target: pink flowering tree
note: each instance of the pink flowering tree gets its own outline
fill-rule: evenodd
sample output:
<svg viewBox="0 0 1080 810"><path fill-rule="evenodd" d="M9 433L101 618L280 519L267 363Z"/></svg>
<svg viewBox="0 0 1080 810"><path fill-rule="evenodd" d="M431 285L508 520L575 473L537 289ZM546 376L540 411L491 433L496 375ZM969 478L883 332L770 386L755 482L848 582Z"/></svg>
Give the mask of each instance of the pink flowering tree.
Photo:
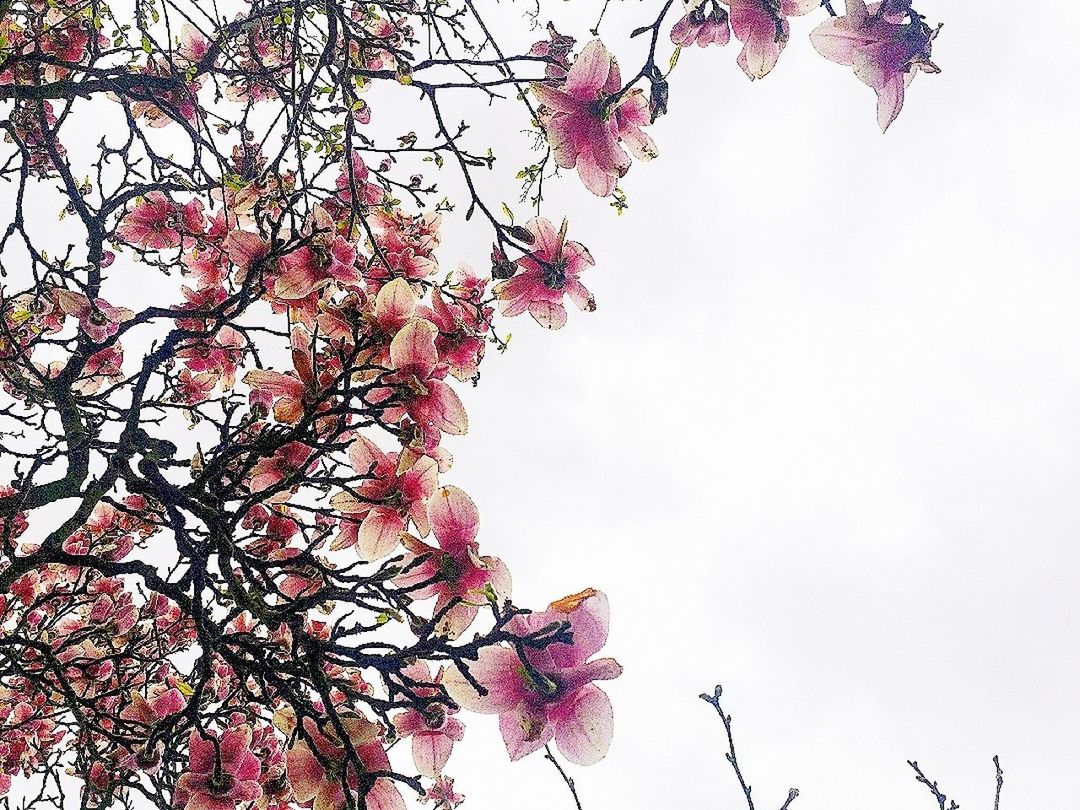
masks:
<svg viewBox="0 0 1080 810"><path fill-rule="evenodd" d="M594 262L579 227L545 208L550 179L575 171L587 190L625 208L620 182L634 164L659 155L647 129L668 107L670 73L682 47L742 45L726 55L753 80L768 75L804 16L815 16L812 45L876 91L881 127L895 119L912 76L929 70L934 31L907 2L848 0L843 15L816 0L653 1L607 13L645 16L628 43L602 42L596 31L576 37L526 20L518 45L496 39L489 4L466 0L258 0L221 6L188 0L4 0L0 5L0 96L6 221L0 235L0 626L0 796L31 806L397 810L418 799L443 808L459 804L453 760L477 713L496 714L510 760L554 745L571 764L594 764L609 750L615 713L602 685L622 669L604 650L610 613L605 595L589 587L539 610L513 601L513 544L483 535L480 508L454 483L450 446L470 428L459 390L477 379L488 348L506 349L503 319L528 313L542 328L563 328L570 308L595 309L586 281ZM518 211L498 203L486 184L503 164L458 111L472 98L491 103L537 153L521 172ZM484 232L491 260L441 243L445 218ZM620 65L614 53L622 48L640 55Z"/></svg>

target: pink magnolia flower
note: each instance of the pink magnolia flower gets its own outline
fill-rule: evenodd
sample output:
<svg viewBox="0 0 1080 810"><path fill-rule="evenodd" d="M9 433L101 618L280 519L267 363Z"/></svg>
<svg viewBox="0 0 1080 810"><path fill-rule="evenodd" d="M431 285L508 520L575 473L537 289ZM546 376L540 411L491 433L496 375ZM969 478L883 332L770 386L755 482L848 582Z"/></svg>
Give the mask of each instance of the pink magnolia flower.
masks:
<svg viewBox="0 0 1080 810"><path fill-rule="evenodd" d="M315 810L343 810L347 807L358 806L355 795L359 790L360 780L355 763L351 761L345 748L336 736L322 732L311 717L304 717L304 732L286 752L286 773L296 801ZM381 727L361 717L342 717L341 721L364 772L391 770L381 737ZM393 781L388 778L377 778L364 796L363 806L370 810L405 810L405 803ZM285 712L279 712L274 722L291 734L296 720ZM346 796L344 784L348 784L353 795L351 803Z"/></svg>
<svg viewBox="0 0 1080 810"><path fill-rule="evenodd" d="M64 314L77 318L81 330L95 343L101 343L118 332L120 324L130 320L134 317L134 313L129 309L113 306L103 299L96 299L92 301L84 294L58 288L54 293L57 305Z"/></svg>
<svg viewBox="0 0 1080 810"><path fill-rule="evenodd" d="M193 64L200 62L210 52L210 43L201 32L188 22L181 27L179 55Z"/></svg>
<svg viewBox="0 0 1080 810"><path fill-rule="evenodd" d="M132 691L130 697L132 702L122 710L120 716L124 720L128 720L143 726L149 727L168 716L182 711L186 705L186 700L182 692L177 688L160 684L150 688L146 697L137 691Z"/></svg>
<svg viewBox="0 0 1080 810"><path fill-rule="evenodd" d="M292 306L301 300L331 284L336 284L349 288L357 288L362 279L356 246L341 235L339 223L325 207L321 206L315 208L304 230L303 244L278 260L278 276L273 280L273 296Z"/></svg>
<svg viewBox="0 0 1080 810"><path fill-rule="evenodd" d="M713 44L726 45L730 40L730 32L727 12L714 1L710 12L706 12L704 3L690 10L675 24L670 34L671 42L684 48L695 44L700 47L706 47Z"/></svg>
<svg viewBox="0 0 1080 810"><path fill-rule="evenodd" d="M395 584L407 591L413 599L420 600L437 597L432 616L438 616L437 630L455 639L471 624L485 600L484 592L489 586L499 598L509 597L512 585L508 569L499 558L479 555L476 539L480 516L473 501L458 487L446 487L439 490L432 499L429 509L432 528L438 543L438 549L406 535L405 542L409 552L403 563L404 571L395 578Z"/></svg>
<svg viewBox="0 0 1080 810"><path fill-rule="evenodd" d="M390 344L389 354L394 373L385 378L396 387L396 400L402 403L386 407L383 418L391 422L399 422L406 413L420 428L426 437L437 438L441 432L453 435L466 434L468 425L466 413L458 395L444 380L448 370L447 363L440 363L436 343L438 328L428 320L414 319L397 332ZM394 390L384 389L379 395L388 398L394 395Z"/></svg>
<svg viewBox="0 0 1080 810"><path fill-rule="evenodd" d="M827 19L812 32L811 41L820 54L831 61L852 66L857 77L876 92L878 101L878 122L883 132L899 115L903 105L906 87L918 72L939 73L940 69L930 60L932 43L937 34L937 29L932 29L902 0L889 0L867 6L864 0L846 0L846 15Z"/></svg>
<svg viewBox="0 0 1080 810"><path fill-rule="evenodd" d="M461 721L452 716L458 710L443 703L433 702L426 705L423 710L411 708L395 716L393 722L396 731L403 738L412 738L412 754L417 770L423 777L435 778L441 773L452 751L453 743L462 739L465 729ZM432 687L410 686L411 691L420 697L430 697L440 694L437 686L442 680L442 670L433 680L426 662L417 662L402 671L405 676L420 684L428 683Z"/></svg>
<svg viewBox="0 0 1080 810"><path fill-rule="evenodd" d="M556 162L562 168L577 168L581 180L590 191L599 196L608 196L613 192L617 179L625 175L630 166L630 158L619 144L624 141L634 156L643 161L650 160L658 154L654 141L640 128L651 123L649 103L641 88L622 92L621 75L617 64L600 40L592 40L574 61L561 84L533 83L532 88L541 106L539 114L540 122L553 149Z"/></svg>
<svg viewBox="0 0 1080 810"><path fill-rule="evenodd" d="M170 200L160 191L152 191L142 198L133 210L124 217L116 231L118 237L128 243L147 250L160 250L178 247L186 236L201 234L205 227L201 201L195 199L183 206L179 206Z"/></svg>
<svg viewBox="0 0 1080 810"><path fill-rule="evenodd" d="M349 457L354 471L370 478L352 487L352 492L339 493L332 500L332 505L349 517L342 520L340 533L332 548L339 549L355 545L361 558L367 561L377 560L391 553L398 547L409 518L424 537L429 531L426 501L438 488L438 465L432 458L412 453L384 453L366 437L358 436L349 447Z"/></svg>
<svg viewBox="0 0 1080 810"><path fill-rule="evenodd" d="M255 801L262 793L258 780L261 769L259 759L250 751L251 731L248 726L240 726L224 732L219 740L208 739L193 729L189 741L189 766L177 781L173 797L173 806L179 810L234 810L240 803Z"/></svg>
<svg viewBox="0 0 1080 810"><path fill-rule="evenodd" d="M413 317L419 300L410 283L405 278L395 278L381 287L375 297L374 306L364 311L364 318L367 331L364 342L367 347L360 355L357 362L378 366L387 367L391 364L389 348L394 337Z"/></svg>
<svg viewBox="0 0 1080 810"><path fill-rule="evenodd" d="M78 393L88 395L95 393L105 384L114 385L122 380L123 348L117 343L94 354L88 358L78 378L72 385L72 389Z"/></svg>
<svg viewBox="0 0 1080 810"><path fill-rule="evenodd" d="M182 711L186 705L186 699L179 689L161 684L156 684L148 690L147 698L137 691L131 691L131 703L121 711L120 718L134 723L139 727L138 732L145 735L158 722L168 716ZM122 762L127 767L152 773L157 771L161 763L164 745L160 741L152 747L147 745L136 747ZM104 595L98 600L109 598ZM101 623L100 619L94 623Z"/></svg>
<svg viewBox="0 0 1080 810"><path fill-rule="evenodd" d="M358 152L353 151L350 164L344 166L335 183L339 199L346 203L353 202L355 189L356 199L365 206L373 206L381 202L384 192L383 187L368 181L369 170L362 157Z"/></svg>
<svg viewBox="0 0 1080 810"><path fill-rule="evenodd" d="M193 339L177 352L178 357L182 358L190 370L197 373L210 372L220 382L223 390L230 390L234 387L236 371L246 352L248 342L241 332L228 326L222 326L211 339Z"/></svg>
<svg viewBox="0 0 1080 810"><path fill-rule="evenodd" d="M528 53L532 56L538 56L546 58L548 62L545 69L546 76L550 78L564 78L569 70L569 54L576 41L573 37L561 34L555 29L553 24L549 21L547 28L549 39L539 41L533 44Z"/></svg>
<svg viewBox="0 0 1080 810"><path fill-rule="evenodd" d="M304 245L279 259L280 274L274 282L274 295L278 298L291 301L301 299L332 282L341 282L348 285L355 285L361 280L356 264L357 253L354 245L338 235L324 235L309 245Z"/></svg>
<svg viewBox="0 0 1080 810"><path fill-rule="evenodd" d="M47 15L53 18L48 20L50 26L46 28L39 42L40 50L60 61L72 63L79 63L84 59L89 39L81 20L69 17L65 23L62 18L66 15L59 13Z"/></svg>
<svg viewBox="0 0 1080 810"><path fill-rule="evenodd" d="M295 371L285 373L264 369L253 369L244 375L243 382L260 394L268 396L274 403L273 408L275 419L284 424L295 424L303 418L307 408L319 402L327 388L333 384L340 369L340 362L335 358L321 354L313 356L311 346L311 337L303 329L297 328L292 331L292 357Z"/></svg>
<svg viewBox="0 0 1080 810"><path fill-rule="evenodd" d="M515 262L518 272L515 276L496 285L494 291L504 315L514 316L526 311L542 326L552 329L562 328L567 318L563 299L566 294L583 311L595 310L595 300L579 279L579 275L595 262L588 250L580 243L566 240L566 221L557 232L549 220L538 216L527 223L526 228L533 237L532 251Z"/></svg>
<svg viewBox="0 0 1080 810"><path fill-rule="evenodd" d="M724 0L730 9L730 23L736 38L744 44L737 61L739 65L751 80L763 78L773 69L790 36L788 17L804 15L820 7L820 0Z"/></svg>
<svg viewBox="0 0 1080 810"><path fill-rule="evenodd" d="M459 380L464 381L477 378L479 365L485 353L486 342L482 333L487 324L479 324L474 311L452 300L448 302L437 287L431 290L431 308L423 307L418 311L419 316L434 323L439 331L436 341L439 358L448 364L450 373Z"/></svg>
<svg viewBox="0 0 1080 810"><path fill-rule="evenodd" d="M198 374L193 374L190 369L184 367L175 383L173 394L175 401L190 405L200 404L209 399L217 385L219 380L218 376L212 372L206 372Z"/></svg>
<svg viewBox="0 0 1080 810"><path fill-rule="evenodd" d="M205 332L211 330L210 322L218 319L218 309L228 296L228 291L221 285L202 287L196 290L185 285L181 286L185 301L177 307L188 315L176 319L177 327L186 331Z"/></svg>
<svg viewBox="0 0 1080 810"><path fill-rule="evenodd" d="M252 468L249 487L252 492L259 492L277 485L301 471L312 467L318 461L312 459L313 450L301 442L290 442L281 447L272 457L260 459Z"/></svg>
<svg viewBox="0 0 1080 810"><path fill-rule="evenodd" d="M580 765L594 764L605 756L613 734L613 715L609 698L593 681L618 678L623 668L612 658L589 660L606 642L609 620L607 597L590 589L552 603L545 612L515 616L507 628L519 636L534 634L555 623L568 622L573 641L568 644L552 643L542 648L525 647L523 660L510 647L494 646L482 648L478 660L467 667L469 672L488 692L482 696L456 667L447 671L443 684L457 704L471 711L500 714L500 730L512 761L545 746L553 737L567 760Z"/></svg>
<svg viewBox="0 0 1080 810"><path fill-rule="evenodd" d="M239 280L243 280L252 265L264 258L269 253L270 247L269 243L257 234L245 231L236 230L228 234L223 243L223 247L230 261L239 268Z"/></svg>
<svg viewBox="0 0 1080 810"><path fill-rule="evenodd" d="M454 779L443 776L439 776L419 800L422 804L434 801L436 810L446 809L451 810L464 802L465 798L463 795L456 793L453 786Z"/></svg>
<svg viewBox="0 0 1080 810"><path fill-rule="evenodd" d="M372 257L367 272L369 283L396 277L417 280L424 279L434 274L439 267L434 252L440 241L441 215L436 213L413 217L396 208L390 213L377 209L370 218L369 223L373 230L375 244L378 250Z"/></svg>

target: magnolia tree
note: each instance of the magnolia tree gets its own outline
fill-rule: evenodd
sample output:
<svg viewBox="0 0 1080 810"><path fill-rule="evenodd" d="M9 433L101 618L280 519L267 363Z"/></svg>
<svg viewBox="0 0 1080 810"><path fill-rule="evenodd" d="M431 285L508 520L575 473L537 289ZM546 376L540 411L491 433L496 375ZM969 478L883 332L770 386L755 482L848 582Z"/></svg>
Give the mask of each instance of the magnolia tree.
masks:
<svg viewBox="0 0 1080 810"><path fill-rule="evenodd" d="M884 130L900 111L906 86L930 61L935 30L904 0L834 7L816 0L711 0L602 8L596 29L573 36L539 24L540 6L515 11L531 49L497 40L487 4L469 0L251 0L231 9L198 0L4 0L0 7L0 82L6 222L0 240L0 425L5 483L0 495L0 793L31 806L149 806L210 810L238 807L395 810L415 798L442 808L459 804L452 753L474 712L496 714L510 760L554 745L570 763L588 765L604 757L613 733L612 706L599 683L620 676L620 664L601 655L608 629L608 600L592 587L534 611L513 601L505 548L480 539L478 508L454 481L443 438L467 433L459 387L476 381L487 348L505 349L499 318L528 314L543 328L563 327L569 301L583 311L595 306L582 278L594 260L564 219L544 216L544 182L573 169L589 192L626 206L618 184L633 162L659 153L646 130L668 105L668 74L685 46L724 46L750 80L769 75L788 42L795 17L819 16L809 38L823 57L847 66L877 94L877 120ZM496 155L452 110L462 97L490 102L505 132L519 131L536 158L518 174L524 225L482 190ZM492 253L446 273L439 227L450 211L485 229ZM643 16L631 39L643 56L627 71L598 37L615 14Z"/></svg>

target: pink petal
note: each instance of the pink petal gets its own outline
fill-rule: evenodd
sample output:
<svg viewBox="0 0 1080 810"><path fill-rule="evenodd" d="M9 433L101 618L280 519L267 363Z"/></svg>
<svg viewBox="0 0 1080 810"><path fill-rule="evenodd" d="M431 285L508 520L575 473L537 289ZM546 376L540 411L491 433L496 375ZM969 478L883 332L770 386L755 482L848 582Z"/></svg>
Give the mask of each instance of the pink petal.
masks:
<svg viewBox="0 0 1080 810"><path fill-rule="evenodd" d="M526 229L534 236L534 243L532 247L532 252L546 261L552 259L560 252L562 245L562 237L551 221L543 217L533 217L526 225Z"/></svg>
<svg viewBox="0 0 1080 810"><path fill-rule="evenodd" d="M400 537L405 528L403 519L397 512L383 507L375 507L361 522L358 533L357 552L363 560L370 562L386 556L396 550L400 544Z"/></svg>
<svg viewBox="0 0 1080 810"><path fill-rule="evenodd" d="M532 84L531 88L540 105L554 112L574 112L580 109L581 102L557 87L537 82Z"/></svg>
<svg viewBox="0 0 1080 810"><path fill-rule="evenodd" d="M254 369L246 373L242 381L250 387L270 394L276 397L280 396L298 399L304 395L304 387L298 378L275 371L263 369Z"/></svg>
<svg viewBox="0 0 1080 810"><path fill-rule="evenodd" d="M607 82L611 71L612 59L606 48L599 39L595 39L584 47L568 71L565 82L565 91L575 97L594 99Z"/></svg>
<svg viewBox="0 0 1080 810"><path fill-rule="evenodd" d="M515 761L541 748L551 740L554 733L554 728L542 713L527 703L521 703L516 709L501 714L499 720L500 729L511 760Z"/></svg>
<svg viewBox="0 0 1080 810"><path fill-rule="evenodd" d="M159 717L163 718L167 716L183 710L186 705L186 699L178 688L170 688L160 696L150 701L153 710Z"/></svg>
<svg viewBox="0 0 1080 810"><path fill-rule="evenodd" d="M564 287L565 293L575 304L581 311L594 311L596 307L595 300L592 295L580 282L575 279L568 279Z"/></svg>
<svg viewBox="0 0 1080 810"><path fill-rule="evenodd" d="M573 645L554 644L549 647L553 661L560 667L570 667L580 665L599 651L607 641L610 613L608 599L602 592L596 591L592 595L583 600L576 609L561 615L569 622L573 640Z"/></svg>
<svg viewBox="0 0 1080 810"><path fill-rule="evenodd" d="M579 666L564 669L562 673L562 684L569 691L573 691L597 680L614 680L623 674L623 667L613 658L604 658L594 660Z"/></svg>
<svg viewBox="0 0 1080 810"><path fill-rule="evenodd" d="M241 231L234 231L226 237L223 246L231 262L243 270L247 270L256 261L269 253L269 244L257 234Z"/></svg>
<svg viewBox="0 0 1080 810"><path fill-rule="evenodd" d="M417 302L417 297L410 284L404 278L395 278L381 288L376 298L375 305L375 317L382 327L395 330L401 327L412 315Z"/></svg>
<svg viewBox="0 0 1080 810"><path fill-rule="evenodd" d="M571 698L568 706L560 707L555 718L555 739L559 749L570 762L580 765L591 765L602 759L607 753L613 734L613 713L609 697L598 687L590 685L581 689Z"/></svg>
<svg viewBox="0 0 1080 810"><path fill-rule="evenodd" d="M414 762L420 774L426 777L433 778L441 772L447 761L452 751L453 741L442 733L420 733L413 737L412 747Z"/></svg>
<svg viewBox="0 0 1080 810"><path fill-rule="evenodd" d="M376 444L363 435L357 437L349 447L348 454L352 468L359 474L366 475L383 462L386 456Z"/></svg>
<svg viewBox="0 0 1080 810"><path fill-rule="evenodd" d="M902 74L896 74L883 88L877 91L878 105L878 122L882 132L886 131L899 114L903 105L905 93L905 82Z"/></svg>
<svg viewBox="0 0 1080 810"><path fill-rule="evenodd" d="M203 737L197 730L193 730L189 737L189 760L192 772L208 773L213 769L215 758L215 748L212 740Z"/></svg>
<svg viewBox="0 0 1080 810"><path fill-rule="evenodd" d="M590 151L579 156L577 162L579 176L586 188L595 195L601 197L606 197L611 195L615 188L617 180L617 175L600 166L594 154Z"/></svg>
<svg viewBox="0 0 1080 810"><path fill-rule="evenodd" d="M400 714L396 715L392 718L393 725L399 736L403 737L407 737L412 735L427 728L426 724L422 716L418 711L410 709Z"/></svg>
<svg viewBox="0 0 1080 810"><path fill-rule="evenodd" d="M220 745L220 753L223 771L233 775L242 781L254 780L259 775L260 767L258 760L250 750L251 738L251 729L247 726L240 726L239 728L226 731L223 736Z"/></svg>
<svg viewBox="0 0 1080 810"><path fill-rule="evenodd" d="M497 596L504 600L512 596L512 579L509 569L500 558L485 555L481 560L487 571L490 583Z"/></svg>
<svg viewBox="0 0 1080 810"><path fill-rule="evenodd" d="M315 273L315 269L311 263L298 261L287 264L286 257L281 260L282 271L275 281L274 286L274 295L279 298L289 300L297 300L305 297L315 288L319 281Z"/></svg>
<svg viewBox="0 0 1080 810"><path fill-rule="evenodd" d="M437 624L437 632L453 641L459 638L471 625L478 613L478 607L467 600L456 604L444 613ZM449 597L445 596L436 602L434 613L439 614L449 601ZM464 594L466 600L470 598L476 599L481 598L477 595Z"/></svg>
<svg viewBox="0 0 1080 810"><path fill-rule="evenodd" d="M406 810L406 805L399 791L391 780L385 778L381 778L376 780L373 786L364 797L364 806L369 810Z"/></svg>
<svg viewBox="0 0 1080 810"><path fill-rule="evenodd" d="M438 362L438 354L435 342L438 331L436 326L429 321L419 319L408 322L394 337L390 346L391 363L395 369L407 369L421 377L428 377Z"/></svg>
<svg viewBox="0 0 1080 810"><path fill-rule="evenodd" d="M508 317L516 316L526 311L530 302L533 285L533 281L529 276L519 275L495 285L494 291L499 300L501 313Z"/></svg>
<svg viewBox="0 0 1080 810"><path fill-rule="evenodd" d="M858 48L868 43L868 39L857 30L853 28L851 21L846 18L838 17L828 19L823 22L812 31L810 36L812 44L819 54L825 58L840 64L851 65Z"/></svg>
<svg viewBox="0 0 1080 810"><path fill-rule="evenodd" d="M464 435L468 429L468 421L466 412L458 395L451 386L440 380L428 380L426 384L430 392L426 410L426 414L440 431L453 435Z"/></svg>
<svg viewBox="0 0 1080 810"><path fill-rule="evenodd" d="M800 16L814 11L821 7L820 0L781 0L781 13L785 16ZM853 4L849 1L847 5L850 14L850 9ZM861 0L856 1L861 3Z"/></svg>
<svg viewBox="0 0 1080 810"><path fill-rule="evenodd" d="M567 314L564 305L557 301L533 301L528 306L529 313L540 326L550 329L559 329L563 327L567 319Z"/></svg>
<svg viewBox="0 0 1080 810"><path fill-rule="evenodd" d="M439 490L432 499L429 508L429 514L432 527L443 549L447 551L460 550L475 539L478 531L479 513L474 503L463 490L453 486L448 486Z"/></svg>
<svg viewBox="0 0 1080 810"><path fill-rule="evenodd" d="M325 771L320 763L306 743L300 741L286 752L286 771L295 799L300 803L305 804L315 798L319 791L320 785L325 776Z"/></svg>
<svg viewBox="0 0 1080 810"><path fill-rule="evenodd" d="M522 663L513 650L505 647L487 647L480 650L477 661L468 663L467 667L470 675L489 691L482 697L455 665L448 668L444 676L443 685L452 699L463 708L473 712L489 714L506 712L519 703L525 695L526 689L518 673Z"/></svg>

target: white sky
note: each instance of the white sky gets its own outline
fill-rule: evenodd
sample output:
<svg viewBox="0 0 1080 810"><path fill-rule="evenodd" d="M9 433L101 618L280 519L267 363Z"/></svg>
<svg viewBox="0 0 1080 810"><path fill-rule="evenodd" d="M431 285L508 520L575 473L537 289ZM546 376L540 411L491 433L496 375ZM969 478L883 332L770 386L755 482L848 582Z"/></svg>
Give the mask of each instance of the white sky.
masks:
<svg viewBox="0 0 1080 810"><path fill-rule="evenodd" d="M876 127L873 95L848 70L817 57L805 36L816 21L795 21L793 39L773 75L751 85L734 64L737 46L684 53L672 81L672 112L653 128L662 156L625 179L632 209L620 218L571 178L552 186L549 213L570 215L571 235L589 245L599 264L585 279L601 307L588 317L574 311L562 333L545 333L525 318L512 323L512 351L486 360L481 387L464 391L472 433L450 444L457 462L445 481L463 487L481 507L483 551L504 557L514 573L516 602L535 607L590 585L608 592L614 613L609 651L627 667L623 679L607 685L616 708L616 739L606 761L574 771L587 810L744 807L723 757L722 726L698 693L724 683L743 765L761 810L780 807L790 786L800 787L799 810L931 808L933 801L904 763L915 757L965 809L991 806L995 752L1006 769L1004 808L1067 807L1080 790L1080 548L1080 427L1080 227L1078 223L1077 3L1054 3L1037 17L1010 3L925 0L919 9L947 24L934 52L945 73L916 79L901 117L884 138ZM447 768L472 810L573 808L556 772L537 755L509 764L493 718L476 717ZM618 55L627 29L646 22L655 3L612 3L604 34ZM466 258L482 268L487 246L447 224L444 265ZM550 3L578 34L593 22L599 2ZM496 147L520 129L496 109L474 121ZM519 3L506 18L520 37Z"/></svg>
<svg viewBox="0 0 1080 810"><path fill-rule="evenodd" d="M632 208L620 219L570 179L554 187L552 215L563 207L599 262L587 281L601 307L555 335L516 321L511 353L487 360L481 387L468 393L471 436L454 444L453 482L468 490L482 509L482 546L511 563L517 601L535 606L588 585L606 590L614 608L610 649L627 670L609 689L616 707L616 738L607 761L575 772L586 809L737 808L745 805L722 756L721 724L696 694L723 682L743 765L761 808L779 807L794 784L801 810L930 808L936 804L904 762L915 757L964 808L992 807L994 753L1006 768L1003 808L1068 807L1080 789L1080 500L1080 277L1078 209L1077 3L1056 3L1036 14L1002 2L925 1L919 10L946 23L934 54L945 73L916 79L905 110L886 137L876 129L873 94L846 69L816 57L800 20L773 76L751 85L734 65L734 48L684 54L672 82L672 113L653 128L662 157L625 178ZM477 718L449 768L472 808L572 808L553 769L537 755L515 765L506 761L493 718ZM609 13L609 40L648 15L641 3L615 3Z"/></svg>

